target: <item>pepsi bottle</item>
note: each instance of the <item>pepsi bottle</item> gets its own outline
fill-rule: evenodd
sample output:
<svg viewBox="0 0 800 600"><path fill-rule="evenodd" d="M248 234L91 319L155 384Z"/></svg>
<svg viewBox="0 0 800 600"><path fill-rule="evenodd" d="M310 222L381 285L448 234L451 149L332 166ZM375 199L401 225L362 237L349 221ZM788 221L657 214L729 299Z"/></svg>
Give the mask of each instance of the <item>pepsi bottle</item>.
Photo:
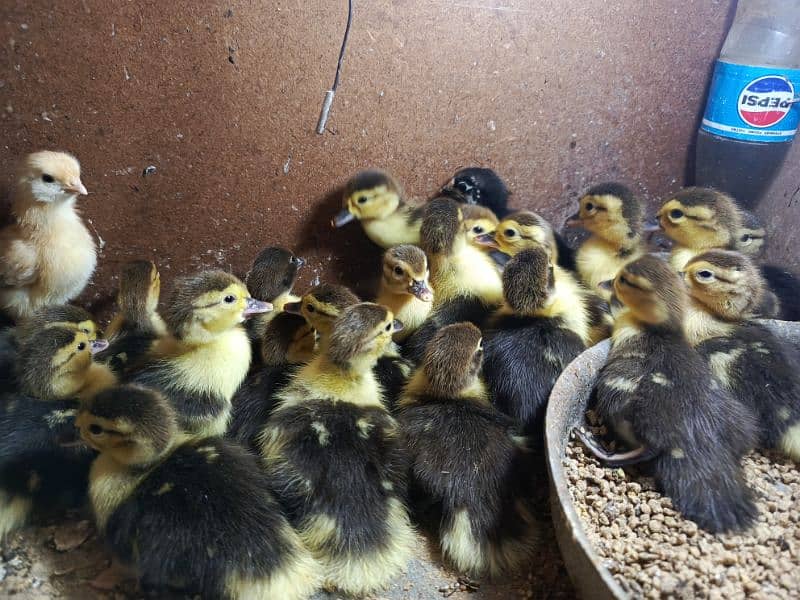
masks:
<svg viewBox="0 0 800 600"><path fill-rule="evenodd" d="M800 114L800 0L739 0L735 18L716 64L705 111L697 138L695 184L716 188L733 196L743 208L752 209L759 203L770 183L780 168L796 133Z"/></svg>

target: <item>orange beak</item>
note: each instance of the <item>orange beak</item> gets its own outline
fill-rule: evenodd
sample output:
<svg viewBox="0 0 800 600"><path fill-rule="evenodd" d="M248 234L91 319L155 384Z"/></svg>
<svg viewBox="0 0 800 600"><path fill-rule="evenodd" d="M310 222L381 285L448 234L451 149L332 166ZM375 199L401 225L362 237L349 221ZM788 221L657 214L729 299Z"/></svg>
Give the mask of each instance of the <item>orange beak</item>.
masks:
<svg viewBox="0 0 800 600"><path fill-rule="evenodd" d="M88 191L81 181L79 180L75 180L64 187L65 191L76 193L80 195L87 195Z"/></svg>

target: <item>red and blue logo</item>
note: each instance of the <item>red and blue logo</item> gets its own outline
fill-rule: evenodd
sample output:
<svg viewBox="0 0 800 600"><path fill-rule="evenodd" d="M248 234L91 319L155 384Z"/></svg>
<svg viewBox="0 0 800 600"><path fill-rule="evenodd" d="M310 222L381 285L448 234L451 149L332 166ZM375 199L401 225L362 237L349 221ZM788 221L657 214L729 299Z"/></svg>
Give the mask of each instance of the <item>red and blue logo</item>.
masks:
<svg viewBox="0 0 800 600"><path fill-rule="evenodd" d="M739 95L738 108L739 115L744 122L753 127L760 128L766 128L777 124L787 115L792 108L792 102L794 98L794 89L791 82L782 76L769 75L752 80L744 88Z"/></svg>

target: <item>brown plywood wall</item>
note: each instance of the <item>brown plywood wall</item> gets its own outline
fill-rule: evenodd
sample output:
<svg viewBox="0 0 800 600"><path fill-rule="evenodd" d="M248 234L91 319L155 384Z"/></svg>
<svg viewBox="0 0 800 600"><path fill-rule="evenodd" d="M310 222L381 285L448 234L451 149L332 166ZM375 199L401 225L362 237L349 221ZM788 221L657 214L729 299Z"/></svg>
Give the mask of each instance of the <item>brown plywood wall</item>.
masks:
<svg viewBox="0 0 800 600"><path fill-rule="evenodd" d="M325 136L313 133L323 95L331 84L346 14L346 0L210 1L4 0L1 7L2 59L0 66L0 173L7 192L18 156L39 148L67 149L80 158L90 193L81 208L104 243L97 273L84 298L99 307L108 301L120 263L138 257L155 259L165 280L201 266L219 266L243 275L256 252L267 243L288 246L311 259L302 279L342 279L363 289L377 252L356 226L332 233L327 222L340 203L336 190L355 170L370 166L386 167L400 178L410 196L424 200L461 165L491 165L508 181L514 205L538 210L558 224L574 210L576 194L597 180L621 179L650 201L681 185L709 73L731 15L731 1L655 2L588 0L355 0L356 14L341 83ZM800 225L796 146L764 210L781 211L769 222L787 236L772 245L778 256L796 257L788 242L789 225ZM142 176L148 165L156 166L155 175Z"/></svg>

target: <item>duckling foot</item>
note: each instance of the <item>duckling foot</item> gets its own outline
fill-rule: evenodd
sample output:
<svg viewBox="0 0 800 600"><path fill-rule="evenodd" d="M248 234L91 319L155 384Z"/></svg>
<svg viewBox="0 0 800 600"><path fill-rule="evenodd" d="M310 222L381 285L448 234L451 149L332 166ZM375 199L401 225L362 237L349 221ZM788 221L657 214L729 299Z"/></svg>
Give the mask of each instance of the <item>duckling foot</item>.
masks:
<svg viewBox="0 0 800 600"><path fill-rule="evenodd" d="M457 592L474 592L480 590L480 583L466 576L459 576L456 583L452 583L446 586L439 588L439 592L445 597L451 596Z"/></svg>
<svg viewBox="0 0 800 600"><path fill-rule="evenodd" d="M581 428L574 428L575 435L590 452L607 467L612 468L627 466L647 461L655 457L658 453L654 450L645 446L641 446L630 451L619 453L610 453L604 449L595 436Z"/></svg>

